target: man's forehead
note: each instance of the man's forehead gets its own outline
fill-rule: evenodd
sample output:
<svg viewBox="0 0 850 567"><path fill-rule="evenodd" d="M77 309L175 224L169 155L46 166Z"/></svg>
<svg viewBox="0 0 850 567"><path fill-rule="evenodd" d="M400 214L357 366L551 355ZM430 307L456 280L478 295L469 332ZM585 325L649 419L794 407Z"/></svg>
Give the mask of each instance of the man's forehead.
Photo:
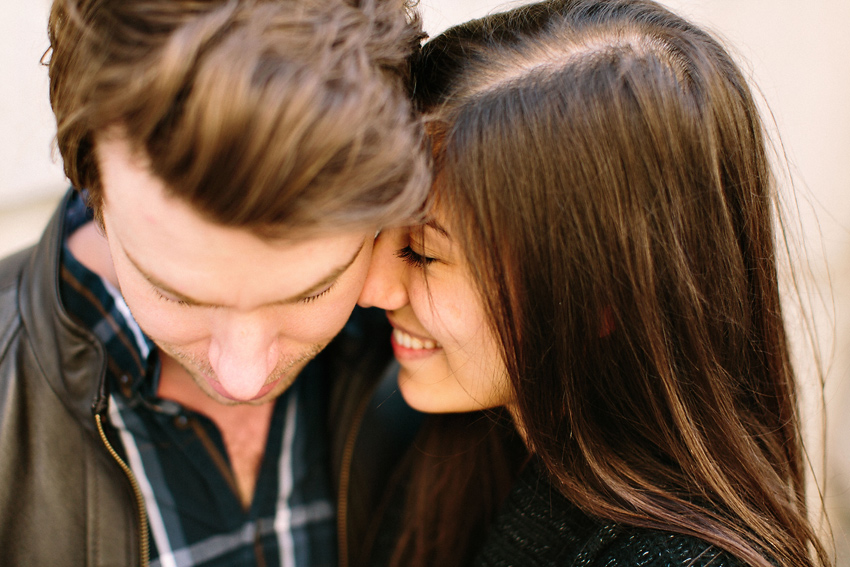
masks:
<svg viewBox="0 0 850 567"><path fill-rule="evenodd" d="M353 233L366 233L377 230L374 226L359 225L343 226L324 221L317 215L313 222L260 224L236 225L220 224L205 211L181 196L153 172L150 161L144 149L132 144L122 127L114 126L97 136L95 151L101 171L101 179L105 203L110 202L117 207L131 207L141 215L157 215L161 211L156 209L163 199L150 200L145 197L154 192L168 201L169 206L187 209L200 218L223 229L250 235L263 241L270 246L279 249L292 248L337 238L343 239Z"/></svg>

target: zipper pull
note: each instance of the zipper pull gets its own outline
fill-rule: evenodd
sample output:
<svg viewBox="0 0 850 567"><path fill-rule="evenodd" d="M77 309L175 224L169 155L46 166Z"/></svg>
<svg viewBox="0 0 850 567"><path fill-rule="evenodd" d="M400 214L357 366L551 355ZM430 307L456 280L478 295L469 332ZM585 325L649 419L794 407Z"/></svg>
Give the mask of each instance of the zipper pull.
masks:
<svg viewBox="0 0 850 567"><path fill-rule="evenodd" d="M99 384L97 393L93 401L91 409L93 416L106 415L109 403L109 392L108 381L105 372L104 373Z"/></svg>

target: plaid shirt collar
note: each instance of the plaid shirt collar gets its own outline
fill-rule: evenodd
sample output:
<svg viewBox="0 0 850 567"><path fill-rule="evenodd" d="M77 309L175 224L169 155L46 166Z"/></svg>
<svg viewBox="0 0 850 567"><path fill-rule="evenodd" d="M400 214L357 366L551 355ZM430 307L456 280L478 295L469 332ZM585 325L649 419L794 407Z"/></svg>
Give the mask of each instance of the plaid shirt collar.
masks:
<svg viewBox="0 0 850 567"><path fill-rule="evenodd" d="M111 284L81 264L67 248L68 237L83 225L92 221L92 210L86 206L85 197L77 193L70 199L66 213L64 244L61 266L60 291L63 303L70 314L82 325L93 332L107 349L107 379L130 403L158 403L155 396L159 381L159 362L155 345L141 330L133 318L119 290Z"/></svg>

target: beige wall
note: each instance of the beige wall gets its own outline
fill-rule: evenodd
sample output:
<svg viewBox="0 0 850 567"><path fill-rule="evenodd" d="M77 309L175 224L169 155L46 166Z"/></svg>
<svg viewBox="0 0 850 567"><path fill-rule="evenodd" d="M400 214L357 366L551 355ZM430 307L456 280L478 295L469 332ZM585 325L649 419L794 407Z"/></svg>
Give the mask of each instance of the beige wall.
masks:
<svg viewBox="0 0 850 567"><path fill-rule="evenodd" d="M0 6L0 113L0 256L34 240L48 216L53 203L65 184L61 169L51 158L51 144L54 133L54 126L47 97L47 74L39 61L47 46L46 23L49 0L29 0L25 2L3 2Z"/></svg>
<svg viewBox="0 0 850 567"><path fill-rule="evenodd" d="M826 474L830 495L829 505L842 567L850 567L850 553L841 523L850 524L850 441L846 432L850 426L850 360L847 347L850 341L850 174L850 3L845 0L815 0L806 3L789 0L668 0L664 3L719 33L734 48L760 88L776 120L796 192L785 189L785 202L799 204L798 234L804 260L794 259L806 287L820 292L806 297L815 309L821 348L826 362L826 407L829 418L829 464ZM37 63L46 46L45 25L49 0L3 1L0 11L0 177L0 256L35 240L65 184L61 169L51 157L53 127L48 105L46 71ZM452 24L510 4L485 0L421 0L427 28L433 34ZM800 367L809 384L804 392L807 403L806 423L810 433L817 430L823 414L807 401L818 398L818 387L811 387L811 361L804 359ZM795 317L790 324L797 344L803 344L799 321Z"/></svg>

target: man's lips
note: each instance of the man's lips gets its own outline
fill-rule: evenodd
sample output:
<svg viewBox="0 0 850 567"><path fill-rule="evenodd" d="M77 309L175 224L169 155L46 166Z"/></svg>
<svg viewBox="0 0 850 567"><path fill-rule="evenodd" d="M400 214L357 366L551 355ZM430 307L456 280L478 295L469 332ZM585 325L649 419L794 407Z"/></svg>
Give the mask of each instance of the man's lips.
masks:
<svg viewBox="0 0 850 567"><path fill-rule="evenodd" d="M253 397L246 399L236 398L229 394L222 384L217 380L205 375L204 378L214 391L226 399L237 402L248 402L258 400L273 390L276 385L280 382L280 377L271 382L263 385Z"/></svg>

